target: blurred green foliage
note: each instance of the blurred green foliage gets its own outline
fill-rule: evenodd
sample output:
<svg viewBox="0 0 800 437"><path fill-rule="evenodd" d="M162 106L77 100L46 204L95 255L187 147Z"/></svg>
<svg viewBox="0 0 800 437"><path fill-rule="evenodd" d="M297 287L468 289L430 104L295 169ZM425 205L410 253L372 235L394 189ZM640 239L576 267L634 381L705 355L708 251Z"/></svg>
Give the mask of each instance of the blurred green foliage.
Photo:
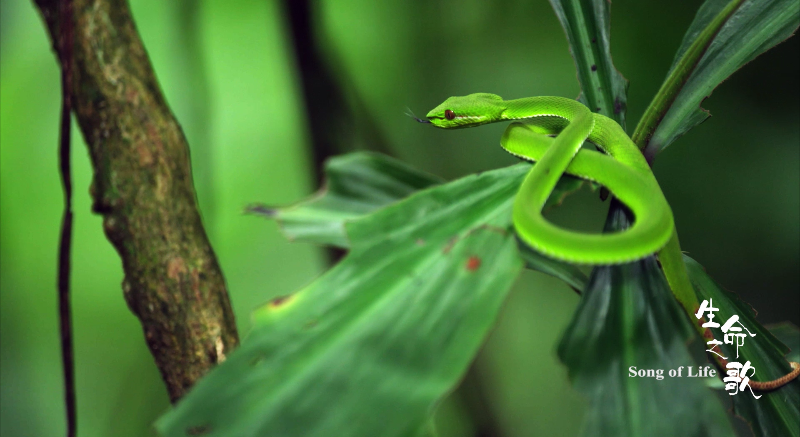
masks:
<svg viewBox="0 0 800 437"><path fill-rule="evenodd" d="M294 202L312 191L308 128L286 24L278 1L166 2L136 0L131 2L135 20L167 98L191 144L195 181L208 232L225 273L241 332L247 333L250 311L259 303L302 287L324 269L323 257L314 246L287 243L273 223L241 215L242 206L257 200L275 204ZM324 53L350 99L360 100L399 158L447 179L514 163L497 145L503 125L448 133L422 128L403 115L406 105L421 114L448 96L488 91L510 98L538 95L578 96L578 85L563 33L548 2L508 1L501 7L481 0L425 2L341 0L319 2L315 22ZM704 105L714 116L659 155L654 170L673 209L682 244L719 284L738 293L758 310L762 324L787 320L798 324L800 276L800 120L797 37L757 59L724 83ZM64 428L55 289L56 250L62 201L56 159L59 87L58 70L43 26L30 1L4 0L0 5L0 364L0 432L1 436L60 435ZM100 218L90 213L91 168L77 128L73 156L76 190L73 288L80 436L151 436L150 423L167 408L167 396L142 338L141 327L122 301L120 260L103 235ZM505 436L572 435L577 431L582 405L555 356L556 343L578 303L578 296L560 281L528 271L514 288L498 324L475 364L490 413ZM666 2L619 0L612 5L611 46L615 64L630 82L628 124L633 126L660 85L700 1ZM572 197L551 216L559 223L583 229L600 230L607 206L585 191ZM438 414L446 435L468 435L476 424L463 408L463 398L454 395Z"/></svg>

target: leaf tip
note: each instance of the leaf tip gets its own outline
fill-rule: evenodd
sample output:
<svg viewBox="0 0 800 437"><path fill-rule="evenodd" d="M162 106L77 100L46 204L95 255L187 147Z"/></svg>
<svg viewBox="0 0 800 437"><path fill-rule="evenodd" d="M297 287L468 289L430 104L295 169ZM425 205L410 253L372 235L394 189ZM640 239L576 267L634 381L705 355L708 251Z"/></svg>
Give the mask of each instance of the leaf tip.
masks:
<svg viewBox="0 0 800 437"><path fill-rule="evenodd" d="M269 218L275 218L278 214L278 209L270 207L264 204L251 204L246 206L243 210L243 214L253 215L257 215Z"/></svg>

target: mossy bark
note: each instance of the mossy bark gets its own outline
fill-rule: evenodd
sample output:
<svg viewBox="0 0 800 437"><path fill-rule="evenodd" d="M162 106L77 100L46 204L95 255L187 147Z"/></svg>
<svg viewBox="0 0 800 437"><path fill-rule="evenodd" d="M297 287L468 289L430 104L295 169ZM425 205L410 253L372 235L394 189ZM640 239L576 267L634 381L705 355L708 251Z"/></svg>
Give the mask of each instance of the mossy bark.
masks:
<svg viewBox="0 0 800 437"><path fill-rule="evenodd" d="M128 305L141 321L147 343L161 372L171 400L176 401L203 375L238 344L236 326L222 272L203 227L194 189L187 141L160 89L126 1L116 0L74 0L71 93L75 116L89 148L94 174L91 190L94 212L102 215L105 233L121 257L125 274L122 288ZM59 14L58 0L34 0L43 16L56 51L60 50L59 31L68 18Z"/></svg>

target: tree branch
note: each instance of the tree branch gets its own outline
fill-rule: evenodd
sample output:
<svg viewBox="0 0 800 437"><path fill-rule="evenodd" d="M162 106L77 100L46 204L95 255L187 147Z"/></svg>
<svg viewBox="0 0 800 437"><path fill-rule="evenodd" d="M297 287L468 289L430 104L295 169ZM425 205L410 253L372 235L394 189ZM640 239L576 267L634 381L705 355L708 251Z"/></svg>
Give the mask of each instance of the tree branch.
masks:
<svg viewBox="0 0 800 437"><path fill-rule="evenodd" d="M127 2L123 0L74 0L71 97L77 120L88 145L94 173L91 191L94 200L93 211L103 216L104 231L122 259L125 276L122 287L128 305L141 321L147 343L165 382L171 401L176 401L214 365L222 360L238 342L236 327L223 276L202 224L193 185L188 145L181 129L167 105L133 21ZM61 26L67 21L59 12L57 0L34 0L43 16L59 60L61 48L57 42Z"/></svg>

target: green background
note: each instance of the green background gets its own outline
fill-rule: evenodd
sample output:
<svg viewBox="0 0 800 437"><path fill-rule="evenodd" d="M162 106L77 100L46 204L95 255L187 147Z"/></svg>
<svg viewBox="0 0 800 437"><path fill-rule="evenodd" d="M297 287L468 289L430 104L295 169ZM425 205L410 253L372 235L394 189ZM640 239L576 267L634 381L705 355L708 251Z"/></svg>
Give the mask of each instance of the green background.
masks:
<svg viewBox="0 0 800 437"><path fill-rule="evenodd" d="M274 223L241 214L242 206L255 201L284 205L313 192L308 126L294 56L280 4L274 1L169 2L133 0L131 9L163 90L190 142L197 190L207 230L224 270L241 334L247 333L251 308L305 285L325 268L324 254L313 246L286 242ZM397 157L447 179L516 162L497 146L503 125L447 132L418 125L403 115L406 105L421 115L449 96L488 91L510 98L538 95L577 96L579 88L565 38L546 0L493 2L474 0L428 2L343 0L317 2L315 28L327 59L351 102L360 103ZM712 277L756 307L763 324L787 320L800 324L800 121L797 38L791 39L733 75L703 104L715 116L667 148L653 168L673 209L683 249L705 266ZM57 168L59 73L44 27L31 1L5 0L0 5L0 311L0 435L5 436L63 435L64 421L56 304L56 257L62 198ZM73 155L76 187L73 292L80 436L151 436L150 423L169 407L166 392L144 343L141 328L122 300L120 260L102 233L101 218L90 213L90 165L83 141L75 128ZM487 408L484 413L503 436L572 435L579 429L582 405L555 356L555 345L578 302L578 296L559 281L528 271L519 280L475 366ZM670 2L615 0L612 7L611 47L616 66L629 80L629 131L635 125L663 78L700 1ZM557 222L577 229L600 230L608 207L589 191L571 197L551 217ZM438 417L445 435L472 435L477 420L460 390L446 402Z"/></svg>

